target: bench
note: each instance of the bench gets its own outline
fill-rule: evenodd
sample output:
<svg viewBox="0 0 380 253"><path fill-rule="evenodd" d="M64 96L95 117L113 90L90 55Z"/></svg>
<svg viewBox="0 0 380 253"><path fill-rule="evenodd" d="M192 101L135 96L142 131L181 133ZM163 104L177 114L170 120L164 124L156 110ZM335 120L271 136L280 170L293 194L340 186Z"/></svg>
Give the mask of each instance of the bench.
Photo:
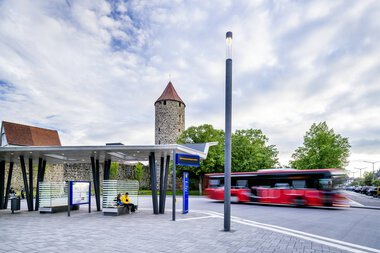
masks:
<svg viewBox="0 0 380 253"><path fill-rule="evenodd" d="M127 206L117 206L115 207L103 208L103 214L107 216L117 216L123 214L129 214L131 212ZM135 206L136 208L137 211L137 206Z"/></svg>
<svg viewBox="0 0 380 253"><path fill-rule="evenodd" d="M54 206L40 207L39 209L40 213L51 213L64 212L68 210L68 206L66 205L62 205L58 206ZM72 205L70 210L79 210L79 205Z"/></svg>

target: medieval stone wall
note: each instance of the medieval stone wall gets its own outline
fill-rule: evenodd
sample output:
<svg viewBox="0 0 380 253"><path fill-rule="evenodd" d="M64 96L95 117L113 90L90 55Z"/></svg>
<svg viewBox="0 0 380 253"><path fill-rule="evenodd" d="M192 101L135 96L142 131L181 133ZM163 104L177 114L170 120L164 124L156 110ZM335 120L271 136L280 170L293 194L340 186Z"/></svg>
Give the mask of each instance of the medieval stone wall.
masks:
<svg viewBox="0 0 380 253"><path fill-rule="evenodd" d="M62 182L68 180L74 180L93 181L92 170L90 164L47 164L46 167L44 181L47 182ZM24 186L22 174L20 165L15 162L13 169L12 176L11 185L19 195ZM110 179L125 180L130 179L134 179L135 175L134 166L130 165L119 164L118 173L116 177ZM150 189L150 174L148 166L144 166L142 178L140 182L140 189ZM37 166L34 166L33 171L34 184L34 188L36 187L37 173ZM103 167L100 163L100 183L102 186L103 178ZM7 162L5 172L5 181L7 181L8 174L9 170L9 165ZM28 168L26 169L27 175L27 180L29 180Z"/></svg>

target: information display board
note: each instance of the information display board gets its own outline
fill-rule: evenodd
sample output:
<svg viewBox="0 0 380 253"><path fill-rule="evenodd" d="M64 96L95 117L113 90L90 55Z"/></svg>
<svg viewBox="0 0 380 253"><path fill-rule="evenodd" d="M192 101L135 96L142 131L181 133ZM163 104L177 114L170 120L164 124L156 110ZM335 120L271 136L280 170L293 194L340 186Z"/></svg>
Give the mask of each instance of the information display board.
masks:
<svg viewBox="0 0 380 253"><path fill-rule="evenodd" d="M189 172L183 172L183 214L185 214L189 212Z"/></svg>
<svg viewBox="0 0 380 253"><path fill-rule="evenodd" d="M186 166L190 166L199 167L200 165L200 158L198 155L180 154L176 154L176 164L179 165Z"/></svg>
<svg viewBox="0 0 380 253"><path fill-rule="evenodd" d="M86 181L70 181L70 205L90 204L90 192L91 194L90 186L90 182Z"/></svg>

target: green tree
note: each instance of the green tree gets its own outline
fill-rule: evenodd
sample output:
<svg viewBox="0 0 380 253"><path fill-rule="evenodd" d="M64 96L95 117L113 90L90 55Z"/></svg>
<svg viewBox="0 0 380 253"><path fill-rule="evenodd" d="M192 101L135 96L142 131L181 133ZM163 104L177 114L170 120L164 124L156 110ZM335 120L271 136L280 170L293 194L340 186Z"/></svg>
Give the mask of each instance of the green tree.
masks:
<svg viewBox="0 0 380 253"><path fill-rule="evenodd" d="M314 123L304 137L303 146L297 148L292 155L292 161L290 161L291 166L297 169L308 169L331 168L344 168L348 163L348 158L350 151L350 146L348 138L343 137L339 134L335 134L333 129L329 129L325 121L318 124Z"/></svg>
<svg viewBox="0 0 380 253"><path fill-rule="evenodd" d="M364 185L367 185L368 186L373 184L373 172L369 172L365 171L363 175L364 177L363 182L364 180Z"/></svg>
<svg viewBox="0 0 380 253"><path fill-rule="evenodd" d="M275 166L278 162L278 157L277 159L278 151L274 145L267 145L268 139L262 132L261 130L255 129L250 129L246 130L237 130L232 136L232 171L256 171L257 169L270 168Z"/></svg>
<svg viewBox="0 0 380 253"><path fill-rule="evenodd" d="M135 169L134 178L136 180L140 182L142 178L143 174L143 164L139 162L139 163L136 164L134 168Z"/></svg>
<svg viewBox="0 0 380 253"><path fill-rule="evenodd" d="M207 159L201 161L200 167L193 167L189 169L190 173L195 175L199 177L199 189L201 194L203 178L204 174L214 172L222 172L224 167L224 131L216 129L211 125L205 124L197 127L193 126L188 128L181 134L176 142L180 144L191 143L219 142L216 146L211 147L209 150Z"/></svg>
<svg viewBox="0 0 380 253"><path fill-rule="evenodd" d="M117 178L118 180L119 168L119 163L117 162L111 162L110 171L110 179L116 180Z"/></svg>

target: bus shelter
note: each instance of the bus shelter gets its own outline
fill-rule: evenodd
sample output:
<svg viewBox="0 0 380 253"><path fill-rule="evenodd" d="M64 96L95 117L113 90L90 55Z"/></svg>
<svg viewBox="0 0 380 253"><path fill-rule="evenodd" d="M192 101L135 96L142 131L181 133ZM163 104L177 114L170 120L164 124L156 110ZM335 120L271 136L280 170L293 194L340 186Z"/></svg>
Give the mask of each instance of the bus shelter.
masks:
<svg viewBox="0 0 380 253"><path fill-rule="evenodd" d="M28 209L28 211L39 211L39 183L44 181L45 169L47 163L54 164L68 164L73 163L77 164L84 163L91 164L93 183L97 211L101 211L100 194L100 165L103 164L103 170L104 180L109 180L111 162L148 162L150 170L153 210L154 214L165 213L165 208L166 190L167 190L170 159L171 160L175 159L176 154L198 155L200 159L206 159L209 147L217 143L201 143L199 144L178 144L156 145L117 145L95 146L44 146L0 147L0 209L6 209L8 204L9 191L12 177L13 167L15 163L19 164L21 168ZM172 186L173 190L173 221L175 218L175 189L176 185L175 178L175 163L174 161ZM37 181L35 187L33 180L33 164L38 164L37 177ZM157 189L157 163L160 163L159 189ZM7 182L5 182L5 171L7 162L9 166ZM36 198L34 204L33 193L36 186ZM158 200L158 190L161 192Z"/></svg>

